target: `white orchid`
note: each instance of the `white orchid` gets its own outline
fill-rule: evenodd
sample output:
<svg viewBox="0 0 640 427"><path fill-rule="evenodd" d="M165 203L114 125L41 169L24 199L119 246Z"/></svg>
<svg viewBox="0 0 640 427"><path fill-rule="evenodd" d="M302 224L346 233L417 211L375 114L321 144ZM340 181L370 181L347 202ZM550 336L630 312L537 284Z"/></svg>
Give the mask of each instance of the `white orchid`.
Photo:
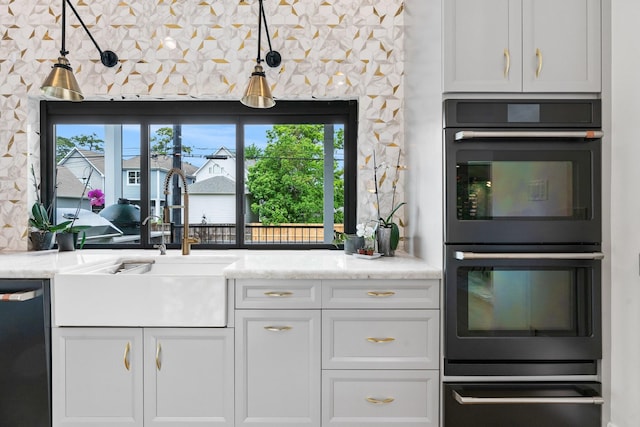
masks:
<svg viewBox="0 0 640 427"><path fill-rule="evenodd" d="M367 225L363 223L357 224L356 231L357 236L362 237L366 239L373 239L375 236L375 231L374 227Z"/></svg>

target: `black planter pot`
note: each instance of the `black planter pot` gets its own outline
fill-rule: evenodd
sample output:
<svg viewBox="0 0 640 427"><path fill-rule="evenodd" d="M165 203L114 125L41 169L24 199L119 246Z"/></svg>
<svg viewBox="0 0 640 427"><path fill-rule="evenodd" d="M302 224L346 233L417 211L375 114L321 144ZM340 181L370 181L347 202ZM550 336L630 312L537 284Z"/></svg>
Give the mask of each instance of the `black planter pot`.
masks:
<svg viewBox="0 0 640 427"><path fill-rule="evenodd" d="M58 251L73 251L76 249L76 245L78 238L78 233L70 233L62 232L56 234L56 240L58 247Z"/></svg>
<svg viewBox="0 0 640 427"><path fill-rule="evenodd" d="M32 250L36 251L47 250L52 249L53 243L54 233L50 231L31 231L29 236L31 243Z"/></svg>

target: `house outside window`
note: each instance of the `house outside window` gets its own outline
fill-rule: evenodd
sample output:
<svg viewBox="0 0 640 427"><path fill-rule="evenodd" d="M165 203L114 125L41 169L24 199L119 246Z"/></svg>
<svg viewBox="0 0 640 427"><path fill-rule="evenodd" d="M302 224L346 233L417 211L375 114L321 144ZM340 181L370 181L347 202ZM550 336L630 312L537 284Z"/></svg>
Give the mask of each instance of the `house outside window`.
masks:
<svg viewBox="0 0 640 427"><path fill-rule="evenodd" d="M357 101L281 101L270 110L250 109L235 101L85 101L81 105L56 101L41 101L42 176L49 178L42 185L42 199L54 202L57 222L62 208L90 223L85 248L150 248L164 237L170 248L179 247L185 222L189 222L190 235L200 240L192 249L225 248L331 248L334 231L355 231ZM178 169L184 174L189 194L188 217L185 217L183 181L175 174L167 181L171 169ZM99 188L105 195L103 207L90 206L87 192ZM152 215L152 219L144 227L141 220Z"/></svg>

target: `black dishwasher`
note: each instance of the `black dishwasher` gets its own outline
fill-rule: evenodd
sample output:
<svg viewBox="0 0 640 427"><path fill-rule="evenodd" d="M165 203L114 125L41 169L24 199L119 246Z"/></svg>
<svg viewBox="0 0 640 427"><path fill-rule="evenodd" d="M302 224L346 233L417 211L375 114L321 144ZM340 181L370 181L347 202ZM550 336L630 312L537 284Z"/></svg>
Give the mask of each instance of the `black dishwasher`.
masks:
<svg viewBox="0 0 640 427"><path fill-rule="evenodd" d="M50 344L50 294L49 281L28 279L0 279L0 427L50 427L51 423Z"/></svg>

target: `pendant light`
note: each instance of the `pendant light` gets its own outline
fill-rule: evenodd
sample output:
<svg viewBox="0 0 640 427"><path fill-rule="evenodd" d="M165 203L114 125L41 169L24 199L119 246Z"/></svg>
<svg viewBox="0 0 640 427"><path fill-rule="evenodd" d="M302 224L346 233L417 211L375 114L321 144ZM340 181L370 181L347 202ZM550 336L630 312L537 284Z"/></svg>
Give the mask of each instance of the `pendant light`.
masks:
<svg viewBox="0 0 640 427"><path fill-rule="evenodd" d="M281 61L281 57L280 53L272 49L267 23L263 5L263 0L259 0L258 33L258 48L257 63L250 78L249 83L244 95L241 99L241 103L249 107L256 108L270 108L276 105L267 82L265 73L261 63L261 42L262 24L264 21L264 25L269 47L269 51L265 56L264 62L271 67L276 67L280 65Z"/></svg>
<svg viewBox="0 0 640 427"><path fill-rule="evenodd" d="M62 0L62 41L60 55L57 63L53 65L52 70L41 86L41 90L44 95L65 100L76 101L82 101L84 97L78 84L66 55L69 53L65 47L66 11L67 3L88 35L100 54L102 64L108 67L114 67L118 62L118 57L113 51L102 51L75 9L69 0Z"/></svg>

